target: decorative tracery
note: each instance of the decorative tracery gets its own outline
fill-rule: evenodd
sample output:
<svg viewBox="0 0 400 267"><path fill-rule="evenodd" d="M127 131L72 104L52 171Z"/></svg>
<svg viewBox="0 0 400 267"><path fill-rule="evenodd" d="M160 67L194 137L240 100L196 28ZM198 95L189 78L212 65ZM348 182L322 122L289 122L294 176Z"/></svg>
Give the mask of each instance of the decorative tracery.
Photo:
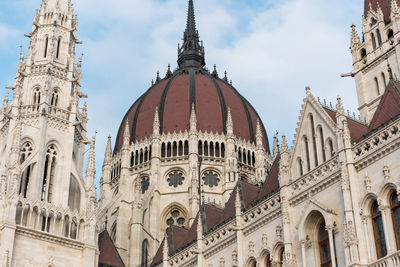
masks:
<svg viewBox="0 0 400 267"><path fill-rule="evenodd" d="M182 185L185 178L184 177L183 173L180 171L176 171L178 170L171 172L168 176L167 181L169 184L169 186L176 188L181 185Z"/></svg>
<svg viewBox="0 0 400 267"><path fill-rule="evenodd" d="M55 145L50 145L47 150L43 178L42 183L41 200L44 201L52 202L53 200L53 193L54 187L53 189L54 178L57 156L58 154Z"/></svg>
<svg viewBox="0 0 400 267"><path fill-rule="evenodd" d="M22 146L21 150L20 161L21 164L32 154L33 148L32 144L29 142L25 142Z"/></svg>
<svg viewBox="0 0 400 267"><path fill-rule="evenodd" d="M219 175L216 172L212 171L206 171L204 175L202 179L203 179L204 184L212 188L218 186L218 185L220 181Z"/></svg>

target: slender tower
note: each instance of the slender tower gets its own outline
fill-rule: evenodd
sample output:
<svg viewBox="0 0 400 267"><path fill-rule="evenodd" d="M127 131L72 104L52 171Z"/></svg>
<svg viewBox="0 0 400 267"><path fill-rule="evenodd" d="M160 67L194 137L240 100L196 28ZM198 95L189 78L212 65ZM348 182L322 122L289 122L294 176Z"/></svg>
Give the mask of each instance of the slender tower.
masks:
<svg viewBox="0 0 400 267"><path fill-rule="evenodd" d="M75 64L75 46L80 43L77 38L77 29L78 23L70 0L43 0L40 8L34 16L32 32L25 36L31 39L27 56L21 51L15 84L8 87L12 92L12 99L5 98L0 115L0 144L2 148L0 154L0 202L0 238L0 255L5 266L56 266L67 261L73 266L94 266L97 261L96 219L95 214L97 209L96 192L94 185L94 139L90 147L90 157L85 182L83 176L83 165L85 145L89 143L86 137L87 111L86 103L79 109L80 99L85 96L81 91L81 59Z"/></svg>

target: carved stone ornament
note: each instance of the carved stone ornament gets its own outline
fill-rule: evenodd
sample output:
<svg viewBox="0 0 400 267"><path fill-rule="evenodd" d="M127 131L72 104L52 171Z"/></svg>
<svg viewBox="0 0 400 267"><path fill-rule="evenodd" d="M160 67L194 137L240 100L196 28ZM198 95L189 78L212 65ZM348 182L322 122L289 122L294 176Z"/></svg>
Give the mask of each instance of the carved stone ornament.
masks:
<svg viewBox="0 0 400 267"><path fill-rule="evenodd" d="M255 249L255 245L253 241L250 241L248 246L249 250L249 254L250 256L254 256L255 252L254 247Z"/></svg>
<svg viewBox="0 0 400 267"><path fill-rule="evenodd" d="M232 260L233 264L238 264L238 254L236 250L235 249L232 253Z"/></svg>
<svg viewBox="0 0 400 267"><path fill-rule="evenodd" d="M385 181L390 181L391 179L390 170L389 166L385 165L383 168L383 173Z"/></svg>
<svg viewBox="0 0 400 267"><path fill-rule="evenodd" d="M348 221L348 222L344 224L344 242L346 247L348 247L352 245L358 245L358 241L353 223L352 221Z"/></svg>
<svg viewBox="0 0 400 267"><path fill-rule="evenodd" d="M369 176L365 176L364 180L364 184L366 191L370 192L372 188L371 180Z"/></svg>
<svg viewBox="0 0 400 267"><path fill-rule="evenodd" d="M268 246L268 238L267 234L263 234L262 239L262 243L264 248L267 248Z"/></svg>
<svg viewBox="0 0 400 267"><path fill-rule="evenodd" d="M276 236L278 240L282 240L282 227L281 226L277 226L276 229Z"/></svg>
<svg viewBox="0 0 400 267"><path fill-rule="evenodd" d="M225 258L223 257L221 257L219 263L220 261L220 267L225 267Z"/></svg>

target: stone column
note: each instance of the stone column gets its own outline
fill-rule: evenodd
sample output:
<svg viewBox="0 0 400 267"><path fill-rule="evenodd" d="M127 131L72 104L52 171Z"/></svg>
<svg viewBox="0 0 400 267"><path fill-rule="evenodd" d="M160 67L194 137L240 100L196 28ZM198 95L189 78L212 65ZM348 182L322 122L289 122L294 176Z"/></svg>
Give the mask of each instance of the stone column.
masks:
<svg viewBox="0 0 400 267"><path fill-rule="evenodd" d="M305 267L306 267L306 240L302 240L301 243L302 259L302 266Z"/></svg>
<svg viewBox="0 0 400 267"><path fill-rule="evenodd" d="M329 237L330 253L331 260L332 266L336 266L336 261L335 248L333 236L334 231L334 227L332 226L327 226L326 229L328 232Z"/></svg>
<svg viewBox="0 0 400 267"><path fill-rule="evenodd" d="M381 212L383 224L384 229L385 241L388 255L392 253L393 252L392 249L390 241L389 228L388 229L387 218L390 216L387 216L387 211L389 210L389 206L385 205L379 205L379 209Z"/></svg>

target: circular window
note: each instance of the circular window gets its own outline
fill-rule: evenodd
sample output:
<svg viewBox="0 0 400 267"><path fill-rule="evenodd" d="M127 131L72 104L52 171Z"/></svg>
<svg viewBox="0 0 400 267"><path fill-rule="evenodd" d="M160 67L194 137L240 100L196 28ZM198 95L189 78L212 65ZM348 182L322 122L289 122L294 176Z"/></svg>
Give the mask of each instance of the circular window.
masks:
<svg viewBox="0 0 400 267"><path fill-rule="evenodd" d="M167 218L166 223L169 227L174 225L177 226L182 226L185 224L186 220L181 213L177 210L173 210L169 215Z"/></svg>
<svg viewBox="0 0 400 267"><path fill-rule="evenodd" d="M169 186L177 188L175 187L177 187L183 184L184 179L183 174L184 173L177 171L173 171L175 172L170 173L167 180L169 184Z"/></svg>
<svg viewBox="0 0 400 267"><path fill-rule="evenodd" d="M218 174L212 171L209 171L205 173L203 177L204 184L212 188L213 187L218 186L219 182L220 182L220 178L219 178Z"/></svg>

